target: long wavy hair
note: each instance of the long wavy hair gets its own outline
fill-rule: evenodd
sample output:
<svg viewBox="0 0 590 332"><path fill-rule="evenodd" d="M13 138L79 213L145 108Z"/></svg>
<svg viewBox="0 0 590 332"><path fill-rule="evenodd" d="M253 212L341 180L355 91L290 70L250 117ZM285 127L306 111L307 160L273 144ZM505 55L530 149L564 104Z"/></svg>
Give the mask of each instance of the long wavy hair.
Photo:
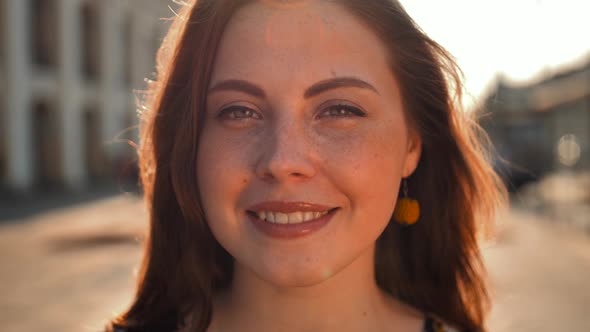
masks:
<svg viewBox="0 0 590 332"><path fill-rule="evenodd" d="M482 230L490 230L495 211L505 200L505 189L489 163L489 141L469 112L463 112L461 104L461 72L448 52L425 34L396 0L337 0L337 4L346 8L374 31L388 49L391 70L400 85L406 117L422 138L422 154L417 169L408 180L409 192L420 202L422 213L419 222L407 228L391 221L377 240L375 267L376 281L379 287L396 298L465 331L486 331L485 318L491 307L484 268L478 245ZM224 288L232 281L233 259L216 241L207 225L198 190L196 160L201 121L217 49L225 27L237 9L251 1L245 0L185 0L157 54L157 79L150 85L141 116L141 142L139 150L141 181L149 214L150 222L134 300L127 310L108 324L107 331L122 327L129 331L173 331L183 326L186 317L190 314L195 331L206 331L212 316L212 301L215 291Z"/></svg>

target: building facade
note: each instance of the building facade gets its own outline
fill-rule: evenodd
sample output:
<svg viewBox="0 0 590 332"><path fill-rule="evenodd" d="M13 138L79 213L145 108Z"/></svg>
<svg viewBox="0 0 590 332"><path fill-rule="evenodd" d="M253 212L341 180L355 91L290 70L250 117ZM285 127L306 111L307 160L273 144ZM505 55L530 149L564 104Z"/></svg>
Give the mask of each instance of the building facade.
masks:
<svg viewBox="0 0 590 332"><path fill-rule="evenodd" d="M508 164L497 163L498 169L513 184L517 186L524 182L537 179L547 173L562 169L577 170L590 170L590 59L585 63L576 67L564 69L537 82L517 86L508 84L501 80L485 100L482 115L481 123L491 137L500 157L508 161Z"/></svg>
<svg viewBox="0 0 590 332"><path fill-rule="evenodd" d="M136 130L131 129L137 125L135 90L145 88L145 79L154 77L155 53L167 28L172 13L166 0L0 0L0 170L1 186L10 190L27 191L46 186L58 186L72 189L83 188L94 180L112 177L120 163L133 157L135 152L124 140L137 141Z"/></svg>

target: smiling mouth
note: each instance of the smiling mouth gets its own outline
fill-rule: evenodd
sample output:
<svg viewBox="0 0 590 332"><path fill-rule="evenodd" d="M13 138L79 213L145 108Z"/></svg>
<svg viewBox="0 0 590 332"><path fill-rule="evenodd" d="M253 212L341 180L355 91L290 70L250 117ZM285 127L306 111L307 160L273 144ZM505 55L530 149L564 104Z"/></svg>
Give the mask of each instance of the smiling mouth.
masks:
<svg viewBox="0 0 590 332"><path fill-rule="evenodd" d="M251 211L245 211L250 215L258 219L269 223L276 224L301 224L314 221L327 215L335 212L338 208L337 207L322 212L314 211L298 211L294 212L286 213L271 211L261 211L257 212Z"/></svg>

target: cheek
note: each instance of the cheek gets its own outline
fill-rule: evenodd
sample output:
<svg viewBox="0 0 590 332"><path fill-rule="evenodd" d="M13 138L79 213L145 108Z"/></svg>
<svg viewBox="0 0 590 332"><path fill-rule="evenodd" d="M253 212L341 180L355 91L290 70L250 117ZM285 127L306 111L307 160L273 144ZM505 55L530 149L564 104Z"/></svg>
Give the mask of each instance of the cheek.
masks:
<svg viewBox="0 0 590 332"><path fill-rule="evenodd" d="M243 148L242 144L236 142L228 141L227 135L222 135L214 130L204 130L200 138L197 159L197 169L198 187L204 213L207 221L215 239L227 250L235 253L238 249L234 247L239 241L241 230L239 220L235 218L235 203L245 185Z"/></svg>
<svg viewBox="0 0 590 332"><path fill-rule="evenodd" d="M330 144L322 144L323 149L320 154L324 156L325 174L333 179L333 183L343 186L349 187L340 189L344 192L349 192L354 195L370 201L375 199L382 200L386 198L390 201L397 196L397 186L401 176L401 170L403 165L405 140L403 135L390 134L396 130L374 127L373 130L358 131L353 135L346 135L330 141Z"/></svg>
<svg viewBox="0 0 590 332"><path fill-rule="evenodd" d="M375 126L373 131L364 131L365 134L359 134L333 143L332 147L325 152L328 157L324 173L330 178L330 182L337 186L338 191L344 193L350 206L351 222L348 226L349 233L357 234L347 241L352 242L359 242L374 241L388 224L395 207L398 194L404 155L402 147L405 143L403 135L392 134L392 129L375 130Z"/></svg>
<svg viewBox="0 0 590 332"><path fill-rule="evenodd" d="M213 131L204 131L200 138L197 159L197 173L199 192L202 199L203 207L207 215L217 214L219 209L224 205L230 203L240 189L240 185L244 183L245 178L242 174L244 170L244 153L242 144L229 141L222 136L218 135Z"/></svg>
<svg viewBox="0 0 590 332"><path fill-rule="evenodd" d="M217 181L234 181L239 175L239 170L244 168L247 159L249 146L247 138L225 135L215 130L205 130L201 135L199 144L197 166L199 179L206 182Z"/></svg>

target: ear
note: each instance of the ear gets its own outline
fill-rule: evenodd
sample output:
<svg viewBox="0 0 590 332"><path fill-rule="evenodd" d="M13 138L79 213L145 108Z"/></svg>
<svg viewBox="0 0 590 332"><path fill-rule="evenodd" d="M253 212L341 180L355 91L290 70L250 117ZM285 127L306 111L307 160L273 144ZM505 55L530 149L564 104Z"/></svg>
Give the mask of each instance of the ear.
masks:
<svg viewBox="0 0 590 332"><path fill-rule="evenodd" d="M403 167L403 178L410 176L416 169L420 159L422 150L422 141L420 136L418 132L411 128L408 132L408 140L405 159Z"/></svg>

